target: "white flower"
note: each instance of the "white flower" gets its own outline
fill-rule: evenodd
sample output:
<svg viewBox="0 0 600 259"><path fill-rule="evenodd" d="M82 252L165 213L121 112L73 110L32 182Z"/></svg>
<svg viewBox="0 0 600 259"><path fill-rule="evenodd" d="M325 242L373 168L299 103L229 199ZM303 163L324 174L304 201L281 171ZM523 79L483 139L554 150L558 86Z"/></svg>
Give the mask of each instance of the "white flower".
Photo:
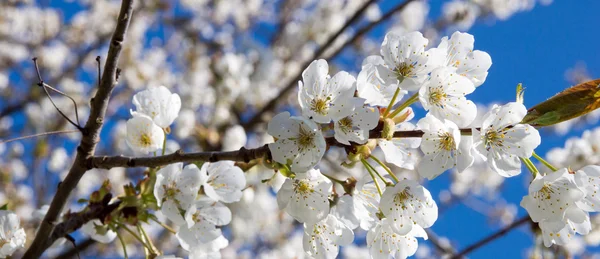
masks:
<svg viewBox="0 0 600 259"><path fill-rule="evenodd" d="M6 210L0 210L0 258L4 258L10 256L19 248L23 248L25 244L26 240L26 234L23 228L20 227L20 221L18 217L14 212Z"/></svg>
<svg viewBox="0 0 600 259"><path fill-rule="evenodd" d="M220 250L225 248L228 246L229 242L225 237L221 235L212 241L204 244L200 244L194 247L192 247L189 255L189 259L220 259L221 255Z"/></svg>
<svg viewBox="0 0 600 259"><path fill-rule="evenodd" d="M156 181L154 189L154 194L158 204L161 208L161 212L172 221L179 225L183 225L185 221L182 215L181 211L187 211L193 204L197 197L201 182L201 171L193 164L189 164L184 168L182 163L176 163L165 166L156 173Z"/></svg>
<svg viewBox="0 0 600 259"><path fill-rule="evenodd" d="M392 229L400 235L407 235L413 228L413 226L417 225L422 228L426 228L431 227L438 217L438 208L429 191L415 181L406 179L399 182L394 187L387 187L382 196L380 204L381 211L386 217L392 221L390 224Z"/></svg>
<svg viewBox="0 0 600 259"><path fill-rule="evenodd" d="M585 195L582 201L577 202L579 207L589 212L596 212L600 211L600 196L597 194L600 189L600 166L594 165L588 165L579 170L575 172L574 177L576 183L582 191L584 191Z"/></svg>
<svg viewBox="0 0 600 259"><path fill-rule="evenodd" d="M101 243L107 244L112 242L116 237L117 233L108 228L108 226L102 224L101 220L96 219L89 221L81 227L82 232L94 240Z"/></svg>
<svg viewBox="0 0 600 259"><path fill-rule="evenodd" d="M328 74L328 65L326 61L321 59L313 61L304 71L302 75L303 81L299 81L299 93L298 98L302 111L303 116L310 118L316 122L321 123L328 123L332 120L336 121L350 114L352 107L351 101L355 91L355 80L353 76L343 71L339 72L330 78Z"/></svg>
<svg viewBox="0 0 600 259"><path fill-rule="evenodd" d="M150 118L144 115L136 115L126 122L127 134L126 141L130 148L135 152L146 154L156 151L162 147L165 138L163 130L155 124L153 122Z"/></svg>
<svg viewBox="0 0 600 259"><path fill-rule="evenodd" d="M577 210L582 210L577 207L576 202L581 201L584 197L584 193L576 184L573 175L569 173L568 169L565 168L549 173L542 177L539 172L529 186L529 194L522 199L521 206L525 208L534 222L549 221L564 221L566 212L571 207L577 208Z"/></svg>
<svg viewBox="0 0 600 259"><path fill-rule="evenodd" d="M351 244L354 238L354 234L352 230L334 216L330 214L325 219L313 224L304 224L303 247L306 253L313 258L336 258L338 254L340 246Z"/></svg>
<svg viewBox="0 0 600 259"><path fill-rule="evenodd" d="M156 86L150 86L149 88L134 95L133 99L133 103L136 107L136 111L130 111L133 115L140 113L150 117L160 128L168 128L178 116L181 106L181 100L178 94L173 94L164 86L154 87Z"/></svg>
<svg viewBox="0 0 600 259"><path fill-rule="evenodd" d="M545 247L549 247L553 244L562 245L567 245L577 232L582 235L587 235L591 230L591 222L588 213L587 213L573 206L566 210L565 216L565 220L561 221L548 221L546 220L539 222L539 226L542 231L542 236Z"/></svg>
<svg viewBox="0 0 600 259"><path fill-rule="evenodd" d="M417 149L422 141L418 138L395 138L391 140L382 139L378 140L378 145L383 151L386 162L391 163L399 167L412 170L418 161L419 155ZM406 131L415 130L416 128L411 122L403 122L395 125L395 131ZM409 117L408 120L414 116L412 109L408 108ZM400 114L406 114L403 110Z"/></svg>
<svg viewBox="0 0 600 259"><path fill-rule="evenodd" d="M280 209L284 210L298 221L309 224L317 222L323 219L328 215L330 210L328 197L332 187L332 182L320 173L319 169L312 169L304 174L297 174L295 179L287 179L277 194L277 201Z"/></svg>
<svg viewBox="0 0 600 259"><path fill-rule="evenodd" d="M416 237L422 237L427 240L427 235L423 228L416 226L413 228L411 232L406 235L401 235L394 231L392 227L392 219L385 218L376 223L376 225L367 232L367 246L369 247L370 253L372 259L388 259L391 257L395 259L403 259L408 257L414 255L418 247L418 243Z"/></svg>
<svg viewBox="0 0 600 259"><path fill-rule="evenodd" d="M419 32L411 32L402 35L394 32L391 32L386 35L381 47L380 51L384 61L384 65L377 65L378 74L388 87L390 85L395 85L401 89L411 91L418 90L423 84L429 74L435 67L429 64L429 53L424 49L428 44L428 40Z"/></svg>
<svg viewBox="0 0 600 259"><path fill-rule="evenodd" d="M433 70L430 77L419 91L419 99L424 109L431 113L439 119L447 119L453 122L460 127L464 127L468 125L475 119L477 108L475 104L471 101L466 99L465 95L472 93L475 89L473 83L466 78L459 75L451 69L444 67Z"/></svg>
<svg viewBox="0 0 600 259"><path fill-rule="evenodd" d="M379 119L379 113L378 109L364 106L364 99L358 98L354 98L353 103L353 112L349 115L340 119L335 122L334 131L335 132L334 136L336 140L343 144L350 145L350 141L360 144L363 144L367 142L369 138L369 131L377 126Z"/></svg>
<svg viewBox="0 0 600 259"><path fill-rule="evenodd" d="M424 154L417 167L418 171L420 175L431 180L450 168L457 167L458 172L461 172L473 164L474 158L471 154L471 143L464 144L461 142L472 142L471 137L462 138L459 128L452 122L448 120L443 120L443 122L430 114L427 114L425 118L421 119L417 124L418 128L424 131L421 141L420 147Z"/></svg>
<svg viewBox="0 0 600 259"><path fill-rule="evenodd" d="M320 161L324 154L326 149L326 144L325 139L317 125L313 122L302 117L290 117L289 112L284 112L277 115L269 122L267 132L272 136L277 139L275 143L269 144L269 148L275 161L284 164L290 163L292 171L302 173L314 167Z"/></svg>
<svg viewBox="0 0 600 259"><path fill-rule="evenodd" d="M442 38L438 47L430 50L432 59L439 59L444 66L454 68L456 73L469 79L475 87L480 86L486 79L488 73L488 69L491 67L492 61L490 55L485 52L477 50L474 51L474 37L467 33L463 33L456 31L458 32L453 33L450 39L447 37Z"/></svg>
<svg viewBox="0 0 600 259"><path fill-rule="evenodd" d="M226 203L230 203L239 201L242 195L242 190L246 184L246 179L242 170L231 161L219 161L221 162L209 163L204 163L201 169L200 180L201 184L204 188L204 193L209 197L217 201L221 201Z"/></svg>
<svg viewBox="0 0 600 259"><path fill-rule="evenodd" d="M378 219L377 216L379 209L380 196L374 183L369 175L366 175L357 182L352 194L347 194L340 197L339 198L336 204L331 210L331 214L335 215L339 220L352 229L356 229L359 225L363 230L369 230Z"/></svg>
<svg viewBox="0 0 600 259"><path fill-rule="evenodd" d="M520 174L521 170L521 162L519 157L528 158L532 155L533 151L541 142L541 138L537 130L530 125L518 124L523 119L527 112L525 106L520 103L512 102L502 106L495 105L483 118L482 126L480 130L473 130L473 138L475 150L487 161L489 166L496 172L505 177L510 177Z"/></svg>
<svg viewBox="0 0 600 259"><path fill-rule="evenodd" d="M365 99L365 103L376 106L388 106L395 93L398 84L387 84L386 82L379 73L378 66L383 66L384 62L381 56L368 56L363 62L362 68L357 77L357 86L358 96ZM394 104L399 102L408 91L401 89Z"/></svg>
<svg viewBox="0 0 600 259"><path fill-rule="evenodd" d="M180 228L176 235L181 245L185 250L190 251L196 246L210 242L221 236L222 232L217 226L222 226L230 223L232 218L231 211L226 206L207 197L202 197L186 212L185 216L186 224Z"/></svg>

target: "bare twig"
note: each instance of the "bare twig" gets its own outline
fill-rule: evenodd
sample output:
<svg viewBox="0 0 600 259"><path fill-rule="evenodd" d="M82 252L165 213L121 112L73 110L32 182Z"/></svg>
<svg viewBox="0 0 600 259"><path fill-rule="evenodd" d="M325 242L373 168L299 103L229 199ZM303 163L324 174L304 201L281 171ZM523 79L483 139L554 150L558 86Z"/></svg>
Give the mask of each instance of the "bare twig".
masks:
<svg viewBox="0 0 600 259"><path fill-rule="evenodd" d="M41 133L25 136L14 138L6 140L0 140L0 144L2 144L20 140L38 137L52 135L61 134L72 133L76 133L80 131L78 130L63 130L61 131L53 131Z"/></svg>
<svg viewBox="0 0 600 259"><path fill-rule="evenodd" d="M65 119L71 124L81 131L82 128L79 122L77 103L73 98L59 90L45 83L42 78L37 61L36 56L31 60L33 60L35 68L39 81L37 85L43 88L46 95L52 104L59 113ZM49 89L57 93L70 99L73 103L75 111L76 118L76 122L73 121L57 107L51 96L48 91Z"/></svg>
<svg viewBox="0 0 600 259"><path fill-rule="evenodd" d="M122 45L132 16L133 8L133 0L123 0L119 14L116 27L111 40L102 78L99 88L95 95L91 101L90 114L83 131L83 136L77 150L77 155L69 172L62 183L59 186L46 215L41 223L35 238L24 255L24 258L39 258L42 254L52 243L52 238L54 229L54 225L71 192L76 186L81 178L88 169L87 164L87 159L93 156L96 146L99 141L101 128L102 128L106 111L111 94L117 82L116 77L118 60L122 49Z"/></svg>
<svg viewBox="0 0 600 259"><path fill-rule="evenodd" d="M297 81L301 80L302 71L299 71L295 77L291 80L288 83L278 94L265 105L245 123L241 124L247 131L262 121L262 116L266 113L276 108L278 102L284 96L297 86ZM416 0L407 0L400 4L385 14L378 20L370 23L357 32L352 38L345 42L343 46L337 49L333 54L326 58L326 59L330 60L342 51L343 49L357 40L363 35L377 25L391 18L393 14L404 9L407 4ZM345 25L341 27L338 31L329 38L327 42L322 45L313 55L313 56L302 64L301 68L307 67L314 60L319 58L333 43L342 33L347 28L365 12L367 8L366 7L374 1L368 1L354 14L352 18L347 21Z"/></svg>
<svg viewBox="0 0 600 259"><path fill-rule="evenodd" d="M97 243L96 241L90 238L87 239L81 242L75 247L57 256L55 259L68 259L76 257L81 253L91 247Z"/></svg>
<svg viewBox="0 0 600 259"><path fill-rule="evenodd" d="M483 246L496 239L501 237L512 230L526 223L531 222L529 216L525 216L505 227L498 231L484 238L455 254L450 258L454 259L461 258L471 252Z"/></svg>

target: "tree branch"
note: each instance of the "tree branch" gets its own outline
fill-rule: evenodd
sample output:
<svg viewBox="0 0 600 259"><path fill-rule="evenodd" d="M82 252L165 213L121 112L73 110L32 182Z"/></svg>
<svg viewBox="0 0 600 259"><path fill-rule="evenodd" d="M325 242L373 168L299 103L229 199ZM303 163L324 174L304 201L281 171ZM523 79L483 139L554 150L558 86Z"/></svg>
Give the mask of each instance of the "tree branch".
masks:
<svg viewBox="0 0 600 259"><path fill-rule="evenodd" d="M98 156L90 157L87 161L87 168L95 168L110 169L116 167L155 167L162 166L178 162L189 162L204 161L213 162L227 160L247 163L252 160L266 157L271 159L271 153L267 144L256 149L247 149L243 147L236 151L228 151L222 152L216 151L204 152L184 153L181 149L173 153L168 155L149 157L106 156ZM394 133L394 138L420 138L424 133L420 130L413 130L411 131L398 131ZM332 136L326 139L327 146L352 147L338 142ZM381 131L370 131L369 139L374 139L381 138ZM461 129L461 133L471 133L471 129Z"/></svg>
<svg viewBox="0 0 600 259"><path fill-rule="evenodd" d="M501 237L509 232L514 229L526 223L531 222L530 217L527 215L496 232L486 237L455 254L450 258L455 259L461 258L479 248L496 239Z"/></svg>
<svg viewBox="0 0 600 259"><path fill-rule="evenodd" d="M242 124L246 131L262 121L262 116L269 111L275 109L279 100L297 86L297 81L301 80L302 70L297 73L297 74L281 91L255 114L247 122ZM313 56L302 64L301 68L305 68L309 66L312 61L318 59L334 42L342 33L346 29L366 11L366 7L374 1L370 0L358 9L351 19L348 20L345 25L340 28L336 33L329 38L327 42L320 47L313 55ZM407 0L401 4L400 4L382 16L379 20L372 22L363 28L350 39L344 43L344 45L336 50L333 54L326 58L327 60L331 60L345 48L354 42L367 32L377 25L391 18L394 13L404 9L407 5L409 3L416 0Z"/></svg>
<svg viewBox="0 0 600 259"><path fill-rule="evenodd" d="M117 82L117 65L125 35L131 19L133 10L133 0L123 0L119 14L116 27L111 40L102 78L96 95L92 98L91 103L90 115L83 130L83 136L77 150L77 154L72 166L64 181L60 183L47 213L40 225L39 229L34 240L24 255L24 258L39 258L43 253L52 243L51 235L53 235L54 225L71 192L76 186L83 175L89 168L87 166L87 160L92 157L95 151L96 145L99 141L100 133L103 123L110 96Z"/></svg>

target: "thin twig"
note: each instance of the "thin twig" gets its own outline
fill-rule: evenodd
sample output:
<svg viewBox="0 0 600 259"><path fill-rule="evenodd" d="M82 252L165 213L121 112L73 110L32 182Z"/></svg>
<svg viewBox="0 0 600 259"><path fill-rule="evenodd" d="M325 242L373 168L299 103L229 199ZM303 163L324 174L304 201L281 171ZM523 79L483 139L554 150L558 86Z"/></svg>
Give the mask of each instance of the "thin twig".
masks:
<svg viewBox="0 0 600 259"><path fill-rule="evenodd" d="M461 258L471 252L483 246L496 239L501 237L512 230L526 223L531 222L529 216L525 216L523 217L500 230L488 236L469 246L459 252L455 254L450 258L454 259Z"/></svg>
<svg viewBox="0 0 600 259"><path fill-rule="evenodd" d="M46 95L52 104L62 117L79 130L82 131L82 128L79 122L78 111L76 102L73 98L59 90L45 83L42 78L37 61L37 57L32 58L34 65L39 81L37 85L43 88ZM55 92L70 99L73 103L77 122L72 121L67 115L63 113L61 109L58 108L47 89L50 89Z"/></svg>
<svg viewBox="0 0 600 259"><path fill-rule="evenodd" d="M0 144L2 144L20 140L38 137L43 136L59 134L73 133L77 133L80 131L78 130L63 130L61 131L53 131L41 133L25 136L15 138L6 140L0 140Z"/></svg>

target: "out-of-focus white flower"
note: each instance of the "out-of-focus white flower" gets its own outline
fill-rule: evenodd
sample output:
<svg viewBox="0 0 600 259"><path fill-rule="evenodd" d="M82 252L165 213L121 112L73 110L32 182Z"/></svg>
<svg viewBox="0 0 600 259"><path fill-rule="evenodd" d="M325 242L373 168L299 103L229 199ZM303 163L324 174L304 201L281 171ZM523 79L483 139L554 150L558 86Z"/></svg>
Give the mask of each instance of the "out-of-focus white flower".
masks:
<svg viewBox="0 0 600 259"><path fill-rule="evenodd" d="M407 4L400 13L398 17L401 26L405 28L406 31L418 31L422 29L425 24L429 10L429 6L428 2L422 1L414 1Z"/></svg>
<svg viewBox="0 0 600 259"><path fill-rule="evenodd" d="M451 23L450 27L463 31L468 31L474 24L480 12L478 6L470 1L458 0L452 0L454 1L444 2L442 9L442 14L445 20Z"/></svg>
<svg viewBox="0 0 600 259"><path fill-rule="evenodd" d="M233 161L218 161L220 162L211 163L207 162L203 164L200 170L200 183L203 187L204 193L209 197L217 201L221 201L226 203L230 203L239 201L242 195L242 190L246 184L246 179L243 171L239 167L235 166Z"/></svg>
<svg viewBox="0 0 600 259"><path fill-rule="evenodd" d="M287 179L277 194L277 201L280 209L284 210L298 221L309 224L317 222L323 219L328 215L330 210L328 197L333 185L331 181L321 174L318 169L312 169L304 174L297 174L295 179Z"/></svg>
<svg viewBox="0 0 600 259"><path fill-rule="evenodd" d="M202 172L193 164L188 165L184 168L182 163L176 163L165 166L156 173L156 181L154 189L154 195L158 204L161 208L161 212L172 221L179 225L183 225L185 221L180 211L182 210L187 211L194 203L199 192L202 176Z"/></svg>
<svg viewBox="0 0 600 259"><path fill-rule="evenodd" d="M304 224L303 247L307 254L314 258L336 258L339 251L339 246L351 244L354 238L354 234L352 230L334 216L330 214L325 219L313 224Z"/></svg>
<svg viewBox="0 0 600 259"><path fill-rule="evenodd" d="M422 228L427 228L431 227L438 217L438 208L429 191L415 181L406 179L399 182L394 187L387 187L381 198L380 207L381 212L390 220L391 228L397 233L401 235L406 235L411 232L414 226Z"/></svg>
<svg viewBox="0 0 600 259"><path fill-rule="evenodd" d="M269 148L275 161L284 164L291 164L291 170L298 173L303 173L314 167L321 159L325 152L326 146L325 140L318 126L313 122L302 117L290 117L289 112L284 112L277 115L269 122L267 132L272 136L277 139L275 143L269 144Z"/></svg>
<svg viewBox="0 0 600 259"><path fill-rule="evenodd" d="M204 244L200 244L191 248L189 256L190 259L220 259L221 255L220 250L225 248L229 245L229 241L225 237L221 235L212 241Z"/></svg>
<svg viewBox="0 0 600 259"><path fill-rule="evenodd" d="M181 100L178 94L169 92L169 89L164 86L154 87L156 86L150 86L149 88L134 95L133 99L133 103L136 107L136 111L130 111L134 116L138 113L144 114L152 119L160 128L168 128L178 116L181 106Z"/></svg>
<svg viewBox="0 0 600 259"><path fill-rule="evenodd" d="M527 113L525 106L520 103L512 102L502 106L495 105L484 117L483 123L480 130L473 129L473 144L475 149L494 171L505 177L510 177L520 174L521 170L521 164L520 157L529 158L532 154L534 150L541 142L541 138L538 131L530 125L523 124L519 124Z"/></svg>
<svg viewBox="0 0 600 259"><path fill-rule="evenodd" d="M343 71L339 72L332 77L328 76L329 70L328 63L324 60L315 60L302 72L303 81L299 81L299 89L298 100L302 109L302 115L319 123L327 123L339 120L344 117L350 115L354 106L352 100L356 88L355 84L356 80L353 76Z"/></svg>
<svg viewBox="0 0 600 259"><path fill-rule="evenodd" d="M14 212L6 210L2 210L0 213L0 257L4 258L10 256L18 249L24 247L26 240L26 234L23 228L21 228L19 218Z"/></svg>
<svg viewBox="0 0 600 259"><path fill-rule="evenodd" d="M107 244L112 242L116 238L117 234L106 226L98 219L93 220L89 221L81 227L82 232L94 240L101 243Z"/></svg>
<svg viewBox="0 0 600 259"><path fill-rule="evenodd" d="M145 154L159 150L163 144L165 136L163 130L153 122L151 118L144 115L139 114L128 120L126 125L127 133L126 142L133 151Z"/></svg>
<svg viewBox="0 0 600 259"><path fill-rule="evenodd" d="M177 138L184 139L188 137L194 133L194 128L196 124L196 118L195 113L193 110L187 109L183 109L180 113L175 122L176 126L174 132L174 133Z"/></svg>
<svg viewBox="0 0 600 259"><path fill-rule="evenodd" d="M64 169L69 161L69 158L65 149L61 147L60 147L53 150L48 163L48 169L53 172L58 172Z"/></svg>
<svg viewBox="0 0 600 259"><path fill-rule="evenodd" d="M226 130L222 139L222 151L231 151L236 150L246 145L247 139L246 133L243 127L239 125L234 125Z"/></svg>

